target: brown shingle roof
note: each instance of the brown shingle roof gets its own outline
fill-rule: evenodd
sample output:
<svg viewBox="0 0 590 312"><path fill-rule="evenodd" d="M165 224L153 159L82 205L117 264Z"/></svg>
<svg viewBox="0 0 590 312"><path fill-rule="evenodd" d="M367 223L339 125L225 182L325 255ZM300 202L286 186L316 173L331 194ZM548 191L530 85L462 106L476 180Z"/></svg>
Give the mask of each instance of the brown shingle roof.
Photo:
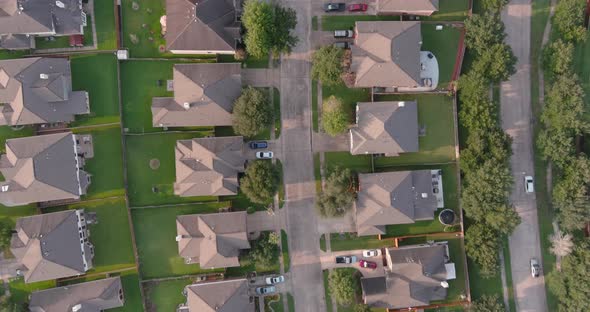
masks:
<svg viewBox="0 0 590 312"><path fill-rule="evenodd" d="M248 283L246 279L238 279L234 280L228 280L204 283L190 285L186 287L187 297L187 305L189 312L254 312L254 302L250 300L248 292Z"/></svg>
<svg viewBox="0 0 590 312"><path fill-rule="evenodd" d="M355 72L355 87L415 87L421 85L420 78L420 55L421 37L420 22L415 22L382 21L380 22L356 22L356 33L355 44L351 49L352 55L351 72Z"/></svg>
<svg viewBox="0 0 590 312"><path fill-rule="evenodd" d="M231 212L229 213L199 214L178 216L176 221L177 229L177 237L179 252L180 256L184 257L192 263L199 263L201 268L218 268L240 266L238 256L241 249L249 249L250 245L247 238L246 219L246 212Z"/></svg>
<svg viewBox="0 0 590 312"><path fill-rule="evenodd" d="M431 15L433 12L438 11L439 4L439 0L410 0L412 1L404 0L377 0L377 12L387 14L387 13L396 14L402 14Z"/></svg>
<svg viewBox="0 0 590 312"><path fill-rule="evenodd" d="M220 126L232 124L231 114L234 101L240 96L242 87L241 80L241 65L237 63L216 63L212 64L176 64L173 71L174 87L174 98L155 97L152 101L152 120L155 127L169 126L173 127L188 126Z"/></svg>

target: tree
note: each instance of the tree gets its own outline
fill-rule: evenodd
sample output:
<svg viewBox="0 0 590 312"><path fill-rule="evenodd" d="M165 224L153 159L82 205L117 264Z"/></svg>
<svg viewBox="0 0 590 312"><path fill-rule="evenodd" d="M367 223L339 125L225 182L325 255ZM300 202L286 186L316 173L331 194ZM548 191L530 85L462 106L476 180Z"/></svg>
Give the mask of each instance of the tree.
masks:
<svg viewBox="0 0 590 312"><path fill-rule="evenodd" d="M12 235L12 232L14 228L14 223L8 218L5 217L0 219L0 250L3 250L9 247Z"/></svg>
<svg viewBox="0 0 590 312"><path fill-rule="evenodd" d="M372 311L370 307L371 306L369 306L365 304L356 304L354 308L354 312L370 312Z"/></svg>
<svg viewBox="0 0 590 312"><path fill-rule="evenodd" d="M552 234L549 238L551 242L552 246L551 246L550 250L553 254L557 256L564 257L568 255L572 252L574 246L573 241L573 236L559 231L559 232Z"/></svg>
<svg viewBox="0 0 590 312"><path fill-rule="evenodd" d="M553 24L565 40L575 42L573 43L580 42L585 40L585 34L586 30L584 26L584 22L586 5L586 1L582 0L561 0L556 4L555 13L553 19Z"/></svg>
<svg viewBox="0 0 590 312"><path fill-rule="evenodd" d="M484 295L480 298L472 302L469 307L468 312L504 312L506 311L505 307L503 303L500 299L498 295L494 294L495 295Z"/></svg>
<svg viewBox="0 0 590 312"><path fill-rule="evenodd" d="M260 238L255 241L251 250L249 253L249 256L256 265L268 267L278 262L279 248L276 242L274 242L269 234L263 231Z"/></svg>
<svg viewBox="0 0 590 312"><path fill-rule="evenodd" d="M508 0L482 0L482 4L485 10L490 12L499 13L508 2Z"/></svg>
<svg viewBox="0 0 590 312"><path fill-rule="evenodd" d="M549 287L559 301L559 311L590 311L590 298L589 294L590 286L590 244L588 240L581 240L576 242L575 246L572 253L562 259L561 270L560 274L555 274L548 278Z"/></svg>
<svg viewBox="0 0 590 312"><path fill-rule="evenodd" d="M563 228L567 230L573 230L582 228L586 221L590 220L590 204L588 198L588 184L590 181L590 160L585 156L580 155L572 159L565 167L562 178L556 183L553 192L553 201L554 205L559 211L559 219Z"/></svg>
<svg viewBox="0 0 590 312"><path fill-rule="evenodd" d="M543 52L543 64L545 68L555 75L565 74L570 75L572 70L573 61L574 45L570 42L564 41L560 39L557 39L544 47Z"/></svg>
<svg viewBox="0 0 590 312"><path fill-rule="evenodd" d="M339 305L348 305L354 303L356 298L356 290L358 286L358 281L354 275L355 269L335 269L330 272L328 280L329 280L330 291L332 295L336 301Z"/></svg>
<svg viewBox="0 0 590 312"><path fill-rule="evenodd" d="M3 312L27 312L29 311L28 302L24 301L22 302L13 295L4 298L0 298L0 311Z"/></svg>
<svg viewBox="0 0 590 312"><path fill-rule="evenodd" d="M318 196L317 205L319 212L322 216L329 217L340 216L347 212L351 207L354 200L354 194L352 184L352 175L349 169L334 168L331 173L327 176L323 190Z"/></svg>
<svg viewBox="0 0 590 312"><path fill-rule="evenodd" d="M319 80L323 85L336 85L342 83L341 77L343 70L342 63L343 49L331 45L322 47L313 54L312 61L311 75L313 79Z"/></svg>
<svg viewBox="0 0 590 312"><path fill-rule="evenodd" d="M325 132L330 135L334 137L343 133L347 130L349 124L349 120L348 115L345 110L340 100L333 95L323 102L322 109L322 126Z"/></svg>
<svg viewBox="0 0 590 312"><path fill-rule="evenodd" d="M270 161L262 160L257 160L252 162L247 166L244 177L241 178L240 183L240 189L252 202L262 204L269 204L273 201L273 197L276 193L278 189L279 178L277 169Z"/></svg>
<svg viewBox="0 0 590 312"><path fill-rule="evenodd" d="M579 82L577 75L573 74L571 75L560 75L554 80L553 84L549 87L545 100L545 106L541 115L541 120L544 124L546 128L553 128L566 131L574 135L580 134L585 130L589 128L588 124L584 118L585 109L584 98L584 92L582 87Z"/></svg>
<svg viewBox="0 0 590 312"><path fill-rule="evenodd" d="M467 47L475 50L479 55L491 46L497 44L502 43L506 35L504 32L504 24L502 23L498 14L487 13L482 15L474 14L465 21L466 34L465 41Z"/></svg>
<svg viewBox="0 0 590 312"><path fill-rule="evenodd" d="M488 278L496 275L498 271L499 265L498 253L499 247L499 239L498 235L495 231L483 224L473 224L467 230L465 236L465 246L467 255L479 266L480 272L483 277Z"/></svg>
<svg viewBox="0 0 590 312"><path fill-rule="evenodd" d="M298 39L290 33L295 27L297 22L295 10L288 8L284 8L276 4L272 4L258 0L247 0L243 7L242 22L246 30L244 37L244 41L248 54L258 58L260 58L268 55L269 51L276 55L283 53L290 53L291 49L295 46Z"/></svg>
<svg viewBox="0 0 590 312"><path fill-rule="evenodd" d="M269 100L267 93L251 87L247 87L242 92L241 96L235 101L233 109L233 128L236 133L247 137L252 137L270 126L273 120L273 108Z"/></svg>
<svg viewBox="0 0 590 312"><path fill-rule="evenodd" d="M473 64L473 71L481 73L491 81L494 82L506 81L515 71L516 57L514 56L510 46L504 43L498 43L490 46L480 53Z"/></svg>
<svg viewBox="0 0 590 312"><path fill-rule="evenodd" d="M574 140L573 136L565 131L556 129L542 129L537 138L537 143L544 159L548 159L554 162L557 166L561 168L568 163L575 153Z"/></svg>

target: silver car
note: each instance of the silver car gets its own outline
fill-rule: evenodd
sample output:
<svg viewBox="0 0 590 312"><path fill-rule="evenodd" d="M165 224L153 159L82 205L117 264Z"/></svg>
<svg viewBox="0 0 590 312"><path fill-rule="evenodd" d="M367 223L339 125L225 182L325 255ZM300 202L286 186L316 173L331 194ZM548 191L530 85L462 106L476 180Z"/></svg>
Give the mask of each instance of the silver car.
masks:
<svg viewBox="0 0 590 312"><path fill-rule="evenodd" d="M255 290L256 294L261 295L265 295L272 294L276 292L276 288L273 286L266 286L262 287L257 287Z"/></svg>
<svg viewBox="0 0 590 312"><path fill-rule="evenodd" d="M530 261L531 276L535 278L540 276L540 266L537 259L536 258L532 258Z"/></svg>
<svg viewBox="0 0 590 312"><path fill-rule="evenodd" d="M285 279L284 276L280 275L279 276L267 277L265 280L266 284L268 285L272 285L284 282Z"/></svg>

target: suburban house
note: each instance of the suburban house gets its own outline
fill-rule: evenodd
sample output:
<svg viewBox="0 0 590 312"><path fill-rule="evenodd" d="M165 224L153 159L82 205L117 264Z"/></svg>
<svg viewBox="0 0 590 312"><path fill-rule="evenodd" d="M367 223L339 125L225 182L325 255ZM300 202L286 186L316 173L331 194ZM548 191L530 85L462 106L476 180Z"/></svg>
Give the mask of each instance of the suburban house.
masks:
<svg viewBox="0 0 590 312"><path fill-rule="evenodd" d="M2 0L0 3L0 48L16 50L35 48L35 36L62 36L83 34L87 21L86 16L82 9L82 0Z"/></svg>
<svg viewBox="0 0 590 312"><path fill-rule="evenodd" d="M413 15L430 16L439 9L439 0L414 0L410 1L406 0L377 0L377 15Z"/></svg>
<svg viewBox="0 0 590 312"><path fill-rule="evenodd" d="M364 174L358 174L359 186L356 204L356 222L358 236L386 234L386 226L389 225L413 223L420 220L433 220L435 211L439 208L444 207L441 170L419 170L415 171L405 171Z"/></svg>
<svg viewBox="0 0 590 312"><path fill-rule="evenodd" d="M350 61L350 66L347 70L345 81L348 86L353 87L373 88L374 87L381 88L386 92L429 91L435 89L438 83L438 62L432 53L427 51L421 51L422 39L420 23L415 21L380 21L376 22L355 22L355 43L351 46Z"/></svg>
<svg viewBox="0 0 590 312"><path fill-rule="evenodd" d="M6 140L6 153L0 157L0 171L6 180L0 183L0 203L6 206L16 206L39 202L74 199L79 199L81 195L85 195L91 179L89 174L83 170L85 159L93 158L93 150L92 137L88 135L77 135L69 132Z"/></svg>
<svg viewBox="0 0 590 312"><path fill-rule="evenodd" d="M438 242L431 244L413 245L386 249L386 255L387 265L384 276L361 278L362 296L364 303L372 307L394 309L427 306L433 301L443 300L447 297L448 280L456 279L455 265L450 260L447 242Z"/></svg>
<svg viewBox="0 0 590 312"><path fill-rule="evenodd" d="M11 126L63 122L70 122L74 120L76 115L86 114L90 113L88 93L84 91L72 91L72 82L70 60L63 58L21 58L23 59L4 60L0 61L0 125L7 125Z"/></svg>
<svg viewBox="0 0 590 312"><path fill-rule="evenodd" d="M90 234L87 225L95 222L95 215L85 213L83 209L77 209L19 218L16 223L15 233L12 235L10 249L20 266L16 274L24 276L25 283L29 283L81 275L93 267L94 248L89 239Z"/></svg>
<svg viewBox="0 0 590 312"><path fill-rule="evenodd" d="M240 96L242 88L241 73L241 65L237 63L211 63L209 64L175 64L173 70L173 80L171 84L174 92L174 97L157 97L152 99L152 119L154 127L212 126L227 126L232 125L232 113L234 101Z"/></svg>
<svg viewBox="0 0 590 312"><path fill-rule="evenodd" d="M104 279L76 284L39 291L33 292L30 297L29 310L31 311L54 312L75 311L84 312L98 312L114 308L121 307L124 305L124 297L122 285L120 277L113 277Z"/></svg>
<svg viewBox="0 0 590 312"><path fill-rule="evenodd" d="M176 239L178 246L180 256L184 258L187 264L198 263L202 269L233 267L240 265L238 257L242 249L250 249L247 233L247 214L244 210L240 212L235 212L204 214L184 215L178 216L176 220L177 230L177 234Z"/></svg>
<svg viewBox="0 0 590 312"><path fill-rule="evenodd" d="M354 155L367 154L382 154L386 156L398 156L402 153L415 152L419 152L419 139L418 110L416 101L388 101L386 102L358 102L356 108L356 125L350 129L350 153Z"/></svg>
<svg viewBox="0 0 590 312"><path fill-rule="evenodd" d="M166 50L176 54L234 54L238 43L241 37L239 15L237 11L241 6L241 1L227 0L202 0L198 1L176 0L166 0L166 14L165 21L162 26L165 30Z"/></svg>
<svg viewBox="0 0 590 312"><path fill-rule="evenodd" d="M220 312L224 311L233 312L255 312L254 298L250 296L248 292L249 284L246 279L235 279L201 283L189 285L185 287L184 292L187 298L187 302L180 305L175 312Z"/></svg>
<svg viewBox="0 0 590 312"><path fill-rule="evenodd" d="M216 196L237 195L239 186L238 179L238 174L244 171L245 162L245 158L243 154L243 137L239 136L225 137L196 138L191 140L180 140L176 142L175 154L176 180L174 184L174 194L182 196Z"/></svg>

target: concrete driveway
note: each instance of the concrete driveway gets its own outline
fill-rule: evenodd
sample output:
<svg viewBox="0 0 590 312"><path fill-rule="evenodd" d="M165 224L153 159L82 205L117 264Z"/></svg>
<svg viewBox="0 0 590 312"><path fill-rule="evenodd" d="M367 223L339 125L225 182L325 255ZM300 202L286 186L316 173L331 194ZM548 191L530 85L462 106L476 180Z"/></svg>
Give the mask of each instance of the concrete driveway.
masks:
<svg viewBox="0 0 590 312"><path fill-rule="evenodd" d="M360 271L363 277L376 277L385 275L385 268L383 264L385 262L383 261L384 257L383 254L377 257L365 258L362 255L363 250L347 250L349 251L327 252L322 252L320 260L321 260L321 265L323 270L327 269L346 268L354 268ZM335 258L339 256L356 256L357 260L357 263L348 264L336 263ZM359 265L359 260L365 260L377 263L377 269L364 268Z"/></svg>
<svg viewBox="0 0 590 312"><path fill-rule="evenodd" d="M3 252L0 252L0 277L4 282L8 282L12 278L16 277L16 271L19 266L20 266L16 260L16 258L8 258L10 259L4 258Z"/></svg>
<svg viewBox="0 0 590 312"><path fill-rule="evenodd" d="M362 1L364 0L338 0L336 1L316 1L312 2L312 15L316 16L319 15L329 15L333 16L348 15L376 15L376 0ZM346 3L347 10L343 12L324 12L324 6L325 4L330 2L335 3ZM368 8L366 12L349 12L347 7L351 4L356 4L359 3L364 3L368 5Z"/></svg>

